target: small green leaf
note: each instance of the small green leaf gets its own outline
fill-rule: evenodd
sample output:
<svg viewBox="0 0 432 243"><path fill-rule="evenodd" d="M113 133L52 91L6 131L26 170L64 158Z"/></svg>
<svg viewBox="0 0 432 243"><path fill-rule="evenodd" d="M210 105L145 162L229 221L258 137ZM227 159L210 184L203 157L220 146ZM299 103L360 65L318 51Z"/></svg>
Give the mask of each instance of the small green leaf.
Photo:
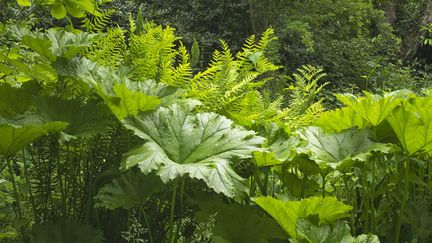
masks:
<svg viewBox="0 0 432 243"><path fill-rule="evenodd" d="M51 7L50 11L53 17L60 20L66 17L67 13L65 6L61 3L56 3Z"/></svg>
<svg viewBox="0 0 432 243"><path fill-rule="evenodd" d="M18 4L22 6L28 6L26 7L31 6L31 0L17 0Z"/></svg>

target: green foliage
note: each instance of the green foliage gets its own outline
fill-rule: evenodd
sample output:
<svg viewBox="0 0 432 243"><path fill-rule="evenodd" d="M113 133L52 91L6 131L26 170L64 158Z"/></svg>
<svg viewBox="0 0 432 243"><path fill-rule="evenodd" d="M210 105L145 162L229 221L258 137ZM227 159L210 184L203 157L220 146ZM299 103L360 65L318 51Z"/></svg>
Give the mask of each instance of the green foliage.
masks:
<svg viewBox="0 0 432 243"><path fill-rule="evenodd" d="M132 30L129 42L129 52L126 58L128 64L134 67L134 76L143 79L152 79L165 84L182 87L186 84L188 79L191 75L191 70L189 62L189 55L186 51L185 47L181 45L178 51L174 49L176 42L179 38L174 35L174 29L170 27L166 27L158 26L150 22L146 22L141 33L139 34L134 34Z"/></svg>
<svg viewBox="0 0 432 243"><path fill-rule="evenodd" d="M160 108L155 112L125 119L124 123L126 127L133 130L136 135L146 140L145 144L130 151L123 162L122 169L128 169L136 165L146 174L153 171L157 172L165 183L180 177L185 176L202 180L212 189L229 197L241 197L247 189L244 184L244 180L233 171L230 165L233 157L242 158L249 158L254 150L259 150L258 145L262 143L263 138L255 136L253 132L243 130L239 127L235 127L230 120L214 113L203 113L193 114L193 108L197 105L196 101L183 104L174 104L167 108ZM162 131L156 128L168 128Z"/></svg>
<svg viewBox="0 0 432 243"><path fill-rule="evenodd" d="M288 136L285 131L274 123L270 123L265 125L265 132L263 134L267 139L263 146L267 149L264 151L254 151L254 160L255 164L259 167L270 166L282 164L289 160L292 160L296 155L295 149L298 145L299 139L293 136Z"/></svg>
<svg viewBox="0 0 432 243"><path fill-rule="evenodd" d="M79 223L73 222L62 222L54 224L42 224L34 225L32 229L33 238L30 242L38 243L61 242L69 243L78 242L98 243L103 241L103 238L101 232L92 228L91 226Z"/></svg>
<svg viewBox="0 0 432 243"><path fill-rule="evenodd" d="M28 0L17 0L18 4L22 6L30 7L36 5L46 5L50 6L50 11L53 17L57 19L62 19L66 17L68 13L72 16L76 18L81 18L85 16L85 13L89 13L98 16L102 15L96 9L95 2L92 0L85 0L81 1L73 0L53 0L55 1L47 0L34 1Z"/></svg>
<svg viewBox="0 0 432 243"><path fill-rule="evenodd" d="M340 132L347 129L355 127L360 129L368 126L370 124L351 107L344 107L324 112L323 112L314 124L317 125L324 130L330 132Z"/></svg>
<svg viewBox="0 0 432 243"><path fill-rule="evenodd" d="M330 0L318 1L309 0L305 1L297 0L284 4L277 0L268 0L264 12L267 22L277 29L277 34L281 41L281 46L280 50L282 63L291 70L306 63L310 63L322 67L327 73L327 80L331 83L327 88L339 91L355 86L361 89L368 89L372 86L379 85L383 80L377 77L376 82L367 84L361 77L377 69L385 68L396 54L400 42L399 38L392 33L391 27L387 22L383 12L375 8L372 2L357 0L344 1L340 0L334 1Z"/></svg>
<svg viewBox="0 0 432 243"><path fill-rule="evenodd" d="M107 9L100 11L102 15L98 16L91 16L88 18L84 18L81 27L83 27L86 31L91 32L97 32L101 31L107 27L108 26L111 19L115 13L115 9Z"/></svg>
<svg viewBox="0 0 432 243"><path fill-rule="evenodd" d="M431 96L427 97L416 97L416 98L404 103L404 105L396 110L388 117L388 121L396 134L403 149L410 155L414 154L418 152L423 153L431 153L432 149L432 145L430 123L432 122L431 111Z"/></svg>
<svg viewBox="0 0 432 243"><path fill-rule="evenodd" d="M110 183L104 186L100 189L96 198L98 202L95 206L107 208L112 210L118 208L130 209L136 207L142 207L152 194L163 190L163 184L159 177L151 174L145 175L132 169L121 175Z"/></svg>
<svg viewBox="0 0 432 243"><path fill-rule="evenodd" d="M365 97L357 98L352 95L337 95L338 99L347 106L352 108L356 113L362 117L373 126L379 125L401 102L403 100L409 97L410 92L406 91L399 91L383 95L376 95L366 92Z"/></svg>
<svg viewBox="0 0 432 243"><path fill-rule="evenodd" d="M259 197L255 199L256 203L273 217L289 235L291 238L298 239L304 238L298 233L304 233L303 229L305 221L300 219L310 220L317 216L316 220L319 225L324 224L333 224L339 219L347 217L351 207L343 204L335 198L325 198L313 197L299 201L293 201L285 202L269 197ZM303 231L298 232L297 227ZM301 226L299 227L299 221ZM309 233L315 233L314 231Z"/></svg>
<svg viewBox="0 0 432 243"><path fill-rule="evenodd" d="M427 37L423 37L423 41L422 39L424 45L428 45L432 46L432 38L430 37L432 33L432 24L428 24L430 25L426 25L421 28L421 30L426 32Z"/></svg>
<svg viewBox="0 0 432 243"><path fill-rule="evenodd" d="M107 31L106 35L96 41L90 46L86 52L86 57L90 60L102 65L107 66L117 67L123 63L124 55L126 48L126 43L122 28L111 28Z"/></svg>
<svg viewBox="0 0 432 243"><path fill-rule="evenodd" d="M261 77L267 73L277 70L279 67L271 63L264 55L266 47L271 41L275 39L272 29L268 29L256 44L255 36L249 37L243 47L243 50L237 53L234 58L226 42L221 42L222 47L222 51L215 51L213 54L213 59L209 67L205 70L195 75L189 82L186 87L188 97L196 99L203 103L203 110L218 112L222 112L228 115L232 108L237 106L248 92L263 86L270 78Z"/></svg>
<svg viewBox="0 0 432 243"><path fill-rule="evenodd" d="M194 39L191 49L191 67L193 68L197 66L199 62L200 56L200 50L198 42L195 40Z"/></svg>
<svg viewBox="0 0 432 243"><path fill-rule="evenodd" d="M145 18L159 14L147 10L158 4L169 9L158 16L183 12L184 6L195 6L186 18L183 13L173 18L194 19L191 13L202 11L196 16L209 15L202 24L216 13L230 21L217 2L200 1L142 3L135 18L123 12L127 5L114 14L105 1L90 2L98 15L92 15L88 7L74 5L78 10L67 6L74 1L35 1L30 10L38 15L46 2L56 20L31 17L21 22L13 21L0 24L0 136L0 212L0 238L8 241L29 242L101 242L103 237L108 242L244 242L378 242L378 236L384 242L430 242L432 209L429 204L431 192L430 154L431 92L426 90L422 95L405 90L382 94L336 94L343 107L324 113L323 88L328 80L342 88L349 86L382 91L393 88L384 84L411 77L410 70L397 72L398 64L382 69L392 55L395 41L381 15L368 1L292 1L282 5L273 0L221 4L249 10L252 32L264 31L268 22L281 21L277 32L282 41L277 43L273 29L267 29L260 38L249 37L241 49L229 48L227 42L221 41L222 50L216 51L208 67L203 69L209 45L199 34L195 43L189 35L184 40L191 53L174 33L174 29L148 22ZM280 61L293 70L300 66L291 76L282 75ZM128 30L122 22L115 28L112 23L123 21L118 15L130 16ZM304 60L324 68L294 63ZM204 11L203 2L214 8L212 13ZM196 22L172 24L179 26L196 26ZM281 59L275 54L279 49L284 55ZM342 77L356 81L342 83ZM265 14L273 7L274 15ZM79 16L85 17L80 20L69 18ZM371 234L355 236L364 232Z"/></svg>
<svg viewBox="0 0 432 243"><path fill-rule="evenodd" d="M41 137L46 135L51 132L55 132L63 130L68 124L64 122L54 122L42 123L38 120L29 117L18 121L10 121L0 120L0 134L2 138L0 145L0 154L5 158L12 156L20 150L32 142Z"/></svg>
<svg viewBox="0 0 432 243"><path fill-rule="evenodd" d="M0 111L3 117L11 118L17 115L22 114L28 110L32 102L32 94L38 89L31 83L26 83L20 88L15 88L9 85L5 84L0 84L0 96L4 98L0 100Z"/></svg>
<svg viewBox="0 0 432 243"><path fill-rule="evenodd" d="M51 122L56 121L61 121L68 124L67 128L62 131L65 133L74 136L90 136L96 134L101 134L105 132L108 124L105 118L109 113L105 106L98 104L94 101L91 101L85 104L82 103L78 100L66 100L54 97L41 96L34 99L39 114L43 120Z"/></svg>
<svg viewBox="0 0 432 243"><path fill-rule="evenodd" d="M161 103L157 96L150 96L143 93L143 87L146 82L135 82L131 80L120 69L119 71L100 66L95 63L83 58L84 59L72 59L72 62L61 64L60 68L65 76L78 76L85 85L92 89L101 97L112 112L119 120L121 120L128 116L136 115L140 112L154 109Z"/></svg>
<svg viewBox="0 0 432 243"><path fill-rule="evenodd" d="M390 153L392 149L391 145L373 142L370 138L370 133L366 130L349 130L334 134L326 134L318 127L308 127L300 131L300 137L306 141L307 141L307 146L298 148L300 152L308 154L311 159L317 162L321 169L329 168L344 170L351 168L352 164L358 161L363 162L367 162L372 155L372 152Z"/></svg>
<svg viewBox="0 0 432 243"><path fill-rule="evenodd" d="M230 40L231 46L236 50L240 50L244 38L251 34L251 29L248 24L249 15L248 10L249 2L245 0L235 1L236 2L219 0L214 1L200 0L191 1L185 0L166 0L162 2L153 1L149 2L130 0L125 1L113 0L112 3L117 10L116 17L120 26L124 27L128 25L128 21L129 13L143 14L145 18L153 21L158 24L174 27L182 37L186 46L191 46L195 39L200 45L202 59L206 64L211 58L211 54L219 45L220 39Z"/></svg>
<svg viewBox="0 0 432 243"><path fill-rule="evenodd" d="M212 214L216 214L215 219L215 224L213 230L212 242L240 242L245 241L253 243L262 243L269 242L270 239L275 238L283 239L287 237L281 228L271 219L260 215L256 209L250 206L243 206L235 204L233 205L228 205L217 202L204 202L200 204L200 211L198 217L206 219Z"/></svg>
<svg viewBox="0 0 432 243"><path fill-rule="evenodd" d="M317 100L317 95L326 84L320 85L317 83L327 74L323 73L323 69L314 67L308 64L297 69L298 73L293 73L294 83L287 88L289 92L289 107L286 112L285 124L289 129L294 130L300 127L309 125L318 117L320 113L324 111L324 107L321 105L322 100Z"/></svg>

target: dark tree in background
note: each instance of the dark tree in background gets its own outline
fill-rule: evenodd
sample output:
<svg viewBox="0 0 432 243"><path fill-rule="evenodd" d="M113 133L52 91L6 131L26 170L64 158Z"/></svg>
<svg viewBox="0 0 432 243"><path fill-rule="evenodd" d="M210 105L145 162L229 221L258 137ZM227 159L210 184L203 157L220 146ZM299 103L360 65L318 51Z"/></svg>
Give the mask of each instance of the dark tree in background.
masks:
<svg viewBox="0 0 432 243"><path fill-rule="evenodd" d="M127 25L128 12L136 13L141 9L144 18L160 24L169 25L177 29L178 35L183 36L182 41L190 48L194 40L198 41L201 51L201 68L210 60L212 50L219 47L219 40L224 38L233 50L239 50L245 37L252 34L259 34L269 27L275 28L279 40L278 44L272 46L275 60L279 61L288 74L303 64L311 64L323 67L328 74L322 82L330 82L326 89L353 92L364 90L386 91L397 87L422 88L429 77L425 71L430 63L430 58L424 54L430 51L429 47L421 45L421 27L431 22L431 2L424 0L389 1L337 0L262 0L240 0L234 1L218 0L214 1L202 0L177 0L155 1L131 0L126 1L114 0L113 4L118 11L115 20L121 25Z"/></svg>

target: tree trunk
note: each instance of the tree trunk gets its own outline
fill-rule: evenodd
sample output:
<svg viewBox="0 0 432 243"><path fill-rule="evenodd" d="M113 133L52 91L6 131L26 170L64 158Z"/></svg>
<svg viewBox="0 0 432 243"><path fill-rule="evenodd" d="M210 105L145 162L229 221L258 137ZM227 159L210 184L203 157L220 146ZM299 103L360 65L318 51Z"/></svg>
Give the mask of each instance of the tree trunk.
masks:
<svg viewBox="0 0 432 243"><path fill-rule="evenodd" d="M403 39L403 53L405 58L413 58L417 53L420 47L422 35L423 37L427 34L420 31L421 27L432 23L432 1L426 0L421 3L420 9L422 10L419 16L418 26L413 26L413 30L406 35Z"/></svg>
<svg viewBox="0 0 432 243"><path fill-rule="evenodd" d="M265 31L268 25L265 15L265 2L267 1L259 0L250 0L249 5L250 21L251 29L256 36L260 35L261 33Z"/></svg>

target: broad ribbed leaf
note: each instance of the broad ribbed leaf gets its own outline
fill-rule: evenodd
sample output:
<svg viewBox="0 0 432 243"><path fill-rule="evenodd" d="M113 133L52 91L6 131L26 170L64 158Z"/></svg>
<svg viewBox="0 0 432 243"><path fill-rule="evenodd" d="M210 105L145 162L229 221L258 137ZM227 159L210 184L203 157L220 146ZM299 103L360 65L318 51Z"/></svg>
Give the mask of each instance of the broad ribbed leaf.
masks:
<svg viewBox="0 0 432 243"><path fill-rule="evenodd" d="M106 118L110 111L105 107L107 106L100 105L93 101L85 104L78 100L66 100L55 97L39 97L34 100L39 111L39 115L43 118L43 120L48 122L55 121L60 121L67 122L69 125L63 132L70 135L77 136L88 136L100 133L104 133L108 122Z"/></svg>
<svg viewBox="0 0 432 243"><path fill-rule="evenodd" d="M164 182L186 175L190 177L205 181L207 185L218 193L222 193L230 197L238 196L247 190L243 179L234 172L229 163L233 157L242 158L250 158L253 151L260 150L259 145L263 142L263 138L255 136L254 132L244 130L239 127L233 125L232 121L222 116L212 113L202 113L194 114L192 111L197 102L190 103L174 104L167 108L160 108L155 112L127 118L124 121L125 126L134 131L135 135L147 140L145 144L129 152L122 164L123 169L128 169L137 164L144 173L156 170Z"/></svg>
<svg viewBox="0 0 432 243"><path fill-rule="evenodd" d="M125 173L100 189L96 198L98 202L97 202L96 206L100 207L104 207L111 210L119 208L132 209L130 208L143 206L144 204L152 194L162 191L164 187L164 185L158 176L152 174L146 175L138 171L129 170Z"/></svg>
<svg viewBox="0 0 432 243"><path fill-rule="evenodd" d="M136 115L141 111L153 110L160 104L160 100L155 96L148 96L141 92L131 90L123 84L118 84L113 87L113 90L116 96L105 98L106 101L109 107L117 118L121 120L126 117Z"/></svg>
<svg viewBox="0 0 432 243"><path fill-rule="evenodd" d="M315 121L314 125L321 127L324 131L329 132L338 132L355 127L360 129L365 127L369 125L369 123L351 107L344 107L339 109L328 111L321 114L319 118Z"/></svg>
<svg viewBox="0 0 432 243"><path fill-rule="evenodd" d="M372 156L372 151L387 153L389 153L392 149L391 145L373 142L369 137L370 136L368 130L356 130L352 129L338 133L325 133L321 128L315 127L309 127L299 131L301 138L307 142L306 146L298 148L299 152L307 154L313 160L322 168L326 168L330 167L334 169L342 169L348 167L355 161L365 161Z"/></svg>
<svg viewBox="0 0 432 243"><path fill-rule="evenodd" d="M200 210L198 217L207 221L210 215L215 215L215 224L212 233L212 242L216 243L223 242L230 242L235 243L239 242L258 243L267 243L270 239L275 238L286 239L288 237L281 227L271 218L260 215L259 211L255 207L236 204L227 205L216 201L210 201L199 204Z"/></svg>
<svg viewBox="0 0 432 243"><path fill-rule="evenodd" d="M98 34L92 34L84 32L81 32L77 34L60 29L52 28L48 30L43 38L44 39L48 38L51 42L51 48L52 54L61 57L72 58L87 47L93 44L93 40Z"/></svg>
<svg viewBox="0 0 432 243"><path fill-rule="evenodd" d="M353 95L349 94L340 95L336 95L339 100L349 107L350 107L372 125L375 126L379 125L395 108L400 105L401 101L402 101L413 94L406 90L402 90L389 93L384 95L384 96L372 94L365 91L365 97L361 97L359 98Z"/></svg>
<svg viewBox="0 0 432 243"><path fill-rule="evenodd" d="M27 46L40 55L47 58L48 60L53 61L56 59L51 50L51 42L49 39L45 38L38 38L34 36L29 35L25 35L22 39L22 43Z"/></svg>
<svg viewBox="0 0 432 243"><path fill-rule="evenodd" d="M20 150L32 142L41 137L46 135L51 132L55 132L63 130L68 124L64 122L51 122L43 124L27 123L25 121L21 121L23 125L20 125L0 123L0 154L4 157L8 157L13 155Z"/></svg>
<svg viewBox="0 0 432 243"><path fill-rule="evenodd" d="M292 136L288 136L284 130L274 123L267 123L264 127L265 129L263 134L266 138L266 142L262 146L266 148L266 151L256 151L253 153L255 162L258 167L270 166L274 165L281 164L295 157L296 155L296 151L295 149L300 141L297 137Z"/></svg>
<svg viewBox="0 0 432 243"><path fill-rule="evenodd" d="M310 216L318 215L319 224L331 224L342 218L349 216L348 212L352 209L352 207L344 204L333 197L328 197L324 198L318 197L312 197L298 201L292 201L286 202L270 197L257 197L254 201L262 208L273 217L290 236L294 238L298 238L298 233L296 227L299 219L305 219Z"/></svg>
<svg viewBox="0 0 432 243"><path fill-rule="evenodd" d="M0 116L10 118L20 114L22 114L28 110L32 103L32 99L34 94L38 92L38 88L32 83L24 83L21 88L14 88L9 85L5 84L0 84Z"/></svg>
<svg viewBox="0 0 432 243"><path fill-rule="evenodd" d="M404 106L397 109L387 119L397 136L402 146L402 148L410 154L421 152L432 153L432 97L418 97L409 103L405 103Z"/></svg>
<svg viewBox="0 0 432 243"><path fill-rule="evenodd" d="M348 243L354 243L355 241L354 237L352 237L350 228L346 222L340 221L336 222L332 227L328 224L316 225L307 220L301 219L297 223L297 227L296 227L298 234L301 239L311 243L333 243L337 242Z"/></svg>
<svg viewBox="0 0 432 243"><path fill-rule="evenodd" d="M58 68L63 76L72 76L77 77L83 81L90 88L94 89L97 94L102 98L117 118L121 120L128 116L136 115L141 112L155 109L160 103L162 101L156 96L152 95L148 95L144 92L154 93L158 91L162 94L166 95L161 89L161 87L155 90L149 88L146 82L136 82L132 81L124 74L119 71L115 71L98 65L96 63L83 58L74 58L73 60L63 63L58 63Z"/></svg>

